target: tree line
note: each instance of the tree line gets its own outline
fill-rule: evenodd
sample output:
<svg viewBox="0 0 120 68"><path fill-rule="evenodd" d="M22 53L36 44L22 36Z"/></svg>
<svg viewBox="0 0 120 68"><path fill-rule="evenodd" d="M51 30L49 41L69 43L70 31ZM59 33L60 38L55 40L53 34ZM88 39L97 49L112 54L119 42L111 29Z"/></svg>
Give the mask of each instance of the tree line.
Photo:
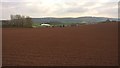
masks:
<svg viewBox="0 0 120 68"><path fill-rule="evenodd" d="M19 28L24 27L30 28L31 26L32 28L32 22L33 24L32 20L33 19L28 16L16 15L11 15L10 18L11 16L11 20L4 20L2 21L2 25L3 29L5 27L21 27Z"/></svg>

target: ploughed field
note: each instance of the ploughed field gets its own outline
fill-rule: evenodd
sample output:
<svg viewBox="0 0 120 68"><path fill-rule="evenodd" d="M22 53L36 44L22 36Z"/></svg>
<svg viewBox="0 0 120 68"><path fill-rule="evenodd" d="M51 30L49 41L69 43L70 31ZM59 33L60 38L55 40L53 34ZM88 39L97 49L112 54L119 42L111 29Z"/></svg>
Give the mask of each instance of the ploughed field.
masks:
<svg viewBox="0 0 120 68"><path fill-rule="evenodd" d="M3 28L2 30L3 34L2 38L3 50L3 66L114 66L118 65L118 38L118 27L117 23L111 23L107 24L100 24L88 25L84 25L77 27L67 27L59 28L61 27L49 28Z"/></svg>

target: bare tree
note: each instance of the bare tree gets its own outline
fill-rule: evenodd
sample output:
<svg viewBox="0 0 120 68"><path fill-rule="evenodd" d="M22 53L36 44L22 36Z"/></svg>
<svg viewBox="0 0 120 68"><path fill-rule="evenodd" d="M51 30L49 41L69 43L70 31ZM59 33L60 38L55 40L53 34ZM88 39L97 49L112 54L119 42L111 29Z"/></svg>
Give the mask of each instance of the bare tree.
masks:
<svg viewBox="0 0 120 68"><path fill-rule="evenodd" d="M27 17L19 15L11 15L11 25L14 27L32 27L32 19L31 18L27 16Z"/></svg>
<svg viewBox="0 0 120 68"><path fill-rule="evenodd" d="M25 21L24 26L27 27L32 27L32 20L28 15L25 19Z"/></svg>

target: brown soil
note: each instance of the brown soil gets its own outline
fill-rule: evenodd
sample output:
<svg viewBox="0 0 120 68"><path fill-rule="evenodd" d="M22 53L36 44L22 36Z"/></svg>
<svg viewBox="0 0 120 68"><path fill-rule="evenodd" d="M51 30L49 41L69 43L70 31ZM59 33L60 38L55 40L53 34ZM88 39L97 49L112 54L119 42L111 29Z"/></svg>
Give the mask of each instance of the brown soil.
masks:
<svg viewBox="0 0 120 68"><path fill-rule="evenodd" d="M118 65L118 38L118 31L117 23L113 23L109 24L103 24L85 25L77 27L67 27L61 28L57 27L53 28L4 28L2 29L3 33L3 40L2 38L3 46L3 66L113 66Z"/></svg>

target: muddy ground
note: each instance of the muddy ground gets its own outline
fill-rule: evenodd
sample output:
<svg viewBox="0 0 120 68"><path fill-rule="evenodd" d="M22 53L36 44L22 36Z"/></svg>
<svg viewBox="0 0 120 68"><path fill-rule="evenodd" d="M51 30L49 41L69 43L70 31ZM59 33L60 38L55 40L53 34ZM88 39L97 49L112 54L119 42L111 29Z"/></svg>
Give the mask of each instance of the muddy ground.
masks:
<svg viewBox="0 0 120 68"><path fill-rule="evenodd" d="M111 23L109 24L100 24L88 25L84 25L77 27L66 27L62 28L58 27L52 28L3 28L2 31L3 36L2 41L3 47L3 66L114 66L118 65L118 30L117 23Z"/></svg>

